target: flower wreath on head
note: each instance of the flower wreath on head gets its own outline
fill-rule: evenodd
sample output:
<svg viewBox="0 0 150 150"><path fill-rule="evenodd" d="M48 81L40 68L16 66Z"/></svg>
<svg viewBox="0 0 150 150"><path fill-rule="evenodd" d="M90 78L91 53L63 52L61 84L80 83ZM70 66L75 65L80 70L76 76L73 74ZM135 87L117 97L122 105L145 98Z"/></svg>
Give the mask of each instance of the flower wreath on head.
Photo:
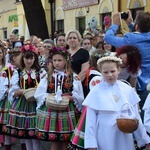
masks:
<svg viewBox="0 0 150 150"><path fill-rule="evenodd" d="M65 48L61 48L56 46L53 46L50 51L49 56L50 54L50 58L52 58L52 56L56 54L60 54L64 56L65 56L65 57L67 61L71 61L72 60L70 52L66 49Z"/></svg>
<svg viewBox="0 0 150 150"><path fill-rule="evenodd" d="M108 56L100 58L97 62L97 66L98 65L103 62L107 61L111 61L116 62L120 64L122 64L122 59L119 58L114 56Z"/></svg>
<svg viewBox="0 0 150 150"><path fill-rule="evenodd" d="M38 51L36 47L30 44L31 45L23 45L21 49L22 54L23 53L27 51L30 51L35 53L38 54Z"/></svg>
<svg viewBox="0 0 150 150"><path fill-rule="evenodd" d="M110 56L111 52L110 52L106 50L105 49L103 54L97 53L94 54L93 52L91 55L93 57L100 58L108 56Z"/></svg>

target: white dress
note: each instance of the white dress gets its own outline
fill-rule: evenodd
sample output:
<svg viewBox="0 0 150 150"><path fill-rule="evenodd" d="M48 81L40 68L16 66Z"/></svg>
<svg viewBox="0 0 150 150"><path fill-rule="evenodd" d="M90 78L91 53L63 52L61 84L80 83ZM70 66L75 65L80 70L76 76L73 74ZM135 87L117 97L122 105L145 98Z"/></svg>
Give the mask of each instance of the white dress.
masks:
<svg viewBox="0 0 150 150"><path fill-rule="evenodd" d="M143 146L148 143L150 143L150 139L146 132L146 131L142 122L139 114L137 105L140 100L138 96L134 90L129 86L121 81L117 81L114 85L110 85L106 82L102 82L94 87L87 97L83 103L83 105L87 106L86 126L85 129L85 148L97 148L97 150L135 150L133 136L137 141L139 147ZM116 122L116 120L120 115L129 116L129 106L123 107L122 106L127 103L128 103L132 106L134 110L134 114L139 121L139 125L137 130L132 134L128 134L124 133L118 129Z"/></svg>
<svg viewBox="0 0 150 150"><path fill-rule="evenodd" d="M146 99L145 103L143 107L144 113L144 124L147 132L150 133L150 95L149 93Z"/></svg>
<svg viewBox="0 0 150 150"><path fill-rule="evenodd" d="M9 82L8 84L9 80L8 82L8 76L6 72L6 68L2 68L0 65L0 101L4 99L5 97L6 91L8 90L8 86Z"/></svg>

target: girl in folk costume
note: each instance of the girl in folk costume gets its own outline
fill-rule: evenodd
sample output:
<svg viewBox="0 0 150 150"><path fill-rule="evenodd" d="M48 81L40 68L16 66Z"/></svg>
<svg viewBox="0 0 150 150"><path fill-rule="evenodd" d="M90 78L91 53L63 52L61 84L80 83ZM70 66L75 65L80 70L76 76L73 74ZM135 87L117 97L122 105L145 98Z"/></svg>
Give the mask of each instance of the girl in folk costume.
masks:
<svg viewBox="0 0 150 150"><path fill-rule="evenodd" d="M85 129L84 148L91 150L127 150L127 149L131 150L135 150L134 144L133 135L137 141L139 147L145 146L149 147L150 139L146 132L141 120L138 110L138 103L140 100L137 94L132 87L121 81L117 80L118 76L120 72L120 65L123 61L121 59L116 57L109 56L105 57L99 59L97 63L104 80L99 84L96 85L90 92L83 103L84 106L87 106L86 122ZM119 116L127 118L134 117L139 120L138 127L133 133L125 133L120 130L117 125L116 120ZM133 112L132 116L128 113L131 113L131 109L129 108L133 108L132 112Z"/></svg>
<svg viewBox="0 0 150 150"><path fill-rule="evenodd" d="M20 66L21 50L21 48L14 48L8 51L10 52L8 52L9 56L10 64L8 65L9 75L9 80L10 80L15 69L19 70ZM10 136L6 135L7 134L5 128L6 130L6 126L5 124L2 128L3 130L1 131L5 134L5 149L7 150L11 150L11 145L15 138L14 138ZM26 150L25 140L24 139L20 139L21 147L22 150Z"/></svg>
<svg viewBox="0 0 150 150"><path fill-rule="evenodd" d="M102 77L101 79L102 76L100 72L98 71L97 64L97 60L102 57L109 56L110 54L110 52L106 50L102 50L98 49L94 50L91 54L90 59L90 63L89 61L90 66L86 73L86 76L84 84L84 89L86 89L85 92L85 96L87 96L89 92L92 88L93 87L98 83L100 83L96 81L101 81Z"/></svg>
<svg viewBox="0 0 150 150"><path fill-rule="evenodd" d="M7 66L6 68L5 53L5 48L2 46L0 46L0 88L1 86L0 91L0 133L3 134L5 134L6 123L7 123L9 113L10 105L10 104L7 97L8 97L9 81L12 75L12 71L11 67ZM10 145L8 147L7 140L6 136L2 135L0 137L1 139L2 137L1 143L3 144L5 141L5 146L6 150L7 150ZM12 142L8 143L11 144L11 143Z"/></svg>
<svg viewBox="0 0 150 150"><path fill-rule="evenodd" d="M44 72L40 70L40 67L38 63L38 59L37 50L34 46L30 45L26 45L21 48L22 53L20 67L21 65L20 70L14 70L14 72L10 82L11 88L10 86L8 98L11 104L11 108L9 112L9 120L6 129L7 134L16 137L20 139L29 139L31 140L26 140L26 146L27 150L38 150L39 148L39 142L34 138L36 138L35 133L35 129L36 109L36 101L28 101L25 97L23 93L24 93L25 89L37 87L40 77L43 73Z"/></svg>
<svg viewBox="0 0 150 150"><path fill-rule="evenodd" d="M90 68L87 70L85 82L84 86L86 86L86 96L87 96L91 89L94 87L103 80L101 73L98 71L97 62L98 59L102 57L105 57L110 55L110 52L105 50L96 49L96 50L91 53L90 62ZM71 138L71 142L73 145L73 147L77 147L81 149L84 149L84 137L85 127L86 115L86 111L87 107L84 107L84 108L81 115L77 125L73 134Z"/></svg>
<svg viewBox="0 0 150 150"><path fill-rule="evenodd" d="M2 134L2 129L3 125L5 125L8 118L8 113L9 103L7 99L7 94L9 86L9 79L8 70L5 66L5 55L4 48L1 44L0 46L0 134ZM2 144L4 143L4 139L3 135L0 135L1 140L0 138L0 140Z"/></svg>
<svg viewBox="0 0 150 150"><path fill-rule="evenodd" d="M78 76L72 72L71 67L71 61L70 54L66 49L62 49L58 47L53 47L50 52L51 59L53 67L49 69L49 73L44 76L41 80L35 94L35 98L37 99L37 117L36 132L39 139L48 141L52 141L51 150L58 150L62 147L62 150L66 150L72 133L73 133L76 123L76 116L75 118L76 109L81 110L82 108L82 103L84 98L82 86L81 82ZM60 98L64 97L68 97L69 99L69 103L66 109L64 110L58 110L47 107L46 102L45 100L48 95L48 92L51 96L52 95L56 92L56 100L58 101L57 95L59 94L57 90L58 88L60 93Z"/></svg>

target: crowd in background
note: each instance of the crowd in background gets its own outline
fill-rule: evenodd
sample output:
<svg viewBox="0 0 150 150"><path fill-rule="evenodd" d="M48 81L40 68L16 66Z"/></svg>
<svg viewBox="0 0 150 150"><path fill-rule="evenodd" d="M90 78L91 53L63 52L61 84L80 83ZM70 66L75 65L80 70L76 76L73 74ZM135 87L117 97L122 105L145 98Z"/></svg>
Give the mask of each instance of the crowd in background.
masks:
<svg viewBox="0 0 150 150"><path fill-rule="evenodd" d="M109 134L115 134L111 138L119 138L122 144L125 148L121 150L127 149L134 150L136 146L131 139L135 139L139 147L149 147L150 140L146 132L150 133L149 113L150 107L149 103L150 99L149 92L146 88L150 81L150 13L139 13L134 23L130 11L127 12L129 16L125 21L131 31L124 34L119 31L120 21L120 13L113 14L113 23L107 30L101 30L95 35L89 32L82 36L77 30L72 30L66 33L56 31L54 39L49 38L43 40L35 35L31 35L29 39L24 39L24 35L19 38L12 34L9 35L9 39L1 41L0 46L0 135L0 146L5 146L6 150L11 150L11 137L19 138L22 146L22 150L39 150L39 144L38 140L51 141L51 150L81 149L97 150L120 150L120 145L118 147L116 142L112 147L111 139L107 141ZM112 113L113 110L104 104L102 101L108 101L107 95L97 97L98 92L106 92L103 90L99 91L97 84L100 85L105 81L111 85L117 82L119 79L118 87L114 87L115 93L118 97L125 97L134 108L136 112L136 116L139 120L139 126L137 131L130 137L118 132L116 128L112 127L109 131L105 132L103 125L104 132L100 131L101 125L95 127L94 121L95 113L101 114L102 111ZM69 105L66 110L54 110L47 107L45 100L48 93L57 93L58 88L61 88L62 96L67 96L69 99ZM23 95L25 89L37 87L35 95L36 101L32 102L28 102ZM96 99L102 97L101 103L96 106ZM97 139L104 138L108 143L102 142ZM112 84L109 79L117 77ZM119 99L114 97L116 104L118 104ZM111 86L102 84L107 89ZM106 146L110 141L111 148ZM129 90L131 94L125 92ZM82 128L78 125L82 123ZM109 64L106 68L105 63ZM79 134L82 130L83 135ZM97 136L95 132L99 131ZM111 121L111 118L106 120ZM93 126L90 121L93 121ZM136 97L139 95L140 99Z"/></svg>

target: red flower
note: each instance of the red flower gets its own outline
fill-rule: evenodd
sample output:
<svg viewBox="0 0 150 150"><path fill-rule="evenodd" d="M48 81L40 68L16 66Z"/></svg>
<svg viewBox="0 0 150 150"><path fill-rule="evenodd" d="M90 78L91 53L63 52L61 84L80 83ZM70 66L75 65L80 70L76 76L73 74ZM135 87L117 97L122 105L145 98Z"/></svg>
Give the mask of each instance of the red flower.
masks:
<svg viewBox="0 0 150 150"><path fill-rule="evenodd" d="M100 83L100 80L96 80L96 84Z"/></svg>
<svg viewBox="0 0 150 150"><path fill-rule="evenodd" d="M63 140L66 141L69 139L70 135L68 134L63 134Z"/></svg>
<svg viewBox="0 0 150 150"><path fill-rule="evenodd" d="M32 45L24 45L23 47L22 45L21 52L23 53L27 51L30 51L35 53L38 54L38 51L36 47Z"/></svg>
<svg viewBox="0 0 150 150"><path fill-rule="evenodd" d="M64 86L66 89L69 89L70 86L69 83L65 83Z"/></svg>
<svg viewBox="0 0 150 150"><path fill-rule="evenodd" d="M55 140L56 138L56 134L49 134L49 140Z"/></svg>
<svg viewBox="0 0 150 150"><path fill-rule="evenodd" d="M96 82L94 81L92 81L92 86L95 86L96 84Z"/></svg>
<svg viewBox="0 0 150 150"><path fill-rule="evenodd" d="M29 50L30 48L30 46L29 45L25 45L24 48L25 50Z"/></svg>
<svg viewBox="0 0 150 150"><path fill-rule="evenodd" d="M23 136L24 133L21 129L18 133L18 136Z"/></svg>
<svg viewBox="0 0 150 150"><path fill-rule="evenodd" d="M54 83L50 83L49 86L50 90L53 90L54 88Z"/></svg>
<svg viewBox="0 0 150 150"><path fill-rule="evenodd" d="M37 135L40 140L42 137L42 132L38 132L38 133Z"/></svg>

